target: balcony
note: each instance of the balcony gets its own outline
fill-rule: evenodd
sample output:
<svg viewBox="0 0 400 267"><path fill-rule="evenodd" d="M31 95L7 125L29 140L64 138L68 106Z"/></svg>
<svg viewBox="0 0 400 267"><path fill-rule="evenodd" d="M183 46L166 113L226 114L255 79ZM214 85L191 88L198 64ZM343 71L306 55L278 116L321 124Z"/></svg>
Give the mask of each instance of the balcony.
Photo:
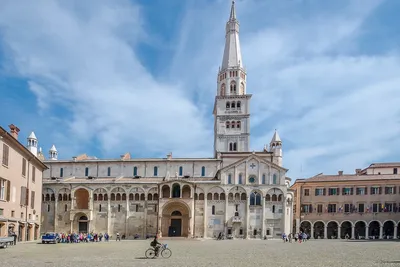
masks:
<svg viewBox="0 0 400 267"><path fill-rule="evenodd" d="M232 223L241 223L242 221L241 217L237 216L233 216L235 217L232 217Z"/></svg>

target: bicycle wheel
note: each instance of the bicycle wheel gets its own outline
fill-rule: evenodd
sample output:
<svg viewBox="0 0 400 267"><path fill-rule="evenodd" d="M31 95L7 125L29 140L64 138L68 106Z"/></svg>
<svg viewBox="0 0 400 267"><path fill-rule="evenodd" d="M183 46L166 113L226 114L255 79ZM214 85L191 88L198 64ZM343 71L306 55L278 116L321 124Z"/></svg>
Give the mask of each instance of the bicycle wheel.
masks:
<svg viewBox="0 0 400 267"><path fill-rule="evenodd" d="M156 254L155 255L155 250L151 248L147 249L149 250L146 250L145 254L146 258L152 259L155 258Z"/></svg>
<svg viewBox="0 0 400 267"><path fill-rule="evenodd" d="M163 258L167 258L171 257L172 253L173 252L169 249L167 248L161 251L161 255Z"/></svg>

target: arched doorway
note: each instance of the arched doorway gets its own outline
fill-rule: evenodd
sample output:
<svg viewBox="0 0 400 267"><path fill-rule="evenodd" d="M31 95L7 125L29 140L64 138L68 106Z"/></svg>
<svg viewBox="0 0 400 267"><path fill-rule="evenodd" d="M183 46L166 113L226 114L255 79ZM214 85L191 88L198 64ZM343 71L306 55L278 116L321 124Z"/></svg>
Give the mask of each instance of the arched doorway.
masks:
<svg viewBox="0 0 400 267"><path fill-rule="evenodd" d="M334 221L330 221L327 225L327 238L330 239L336 239L338 238L337 233L338 235L338 223Z"/></svg>
<svg viewBox="0 0 400 267"><path fill-rule="evenodd" d="M380 231L380 223L377 221L371 221L369 224L369 236L374 238L375 239L379 239Z"/></svg>
<svg viewBox="0 0 400 267"><path fill-rule="evenodd" d="M163 207L162 215L161 230L163 236L180 237L188 237L190 232L189 229L190 228L189 223L190 219L189 215L190 213L187 204L179 201L175 201L167 204Z"/></svg>
<svg viewBox="0 0 400 267"><path fill-rule="evenodd" d="M385 239L392 239L394 235L394 227L395 225L393 221L386 221L383 225L383 235Z"/></svg>
<svg viewBox="0 0 400 267"><path fill-rule="evenodd" d="M23 240L24 231L25 227L21 224L19 224L18 229L18 238L19 242L22 242Z"/></svg>
<svg viewBox="0 0 400 267"><path fill-rule="evenodd" d="M352 235L352 226L351 222L347 221L345 221L341 223L341 234L340 238L344 239L346 236L346 234L349 238L353 238Z"/></svg>
<svg viewBox="0 0 400 267"><path fill-rule="evenodd" d="M318 221L314 223L314 237L315 239L324 238L324 228L325 226L323 222L319 221Z"/></svg>
<svg viewBox="0 0 400 267"><path fill-rule="evenodd" d="M308 236L311 235L311 223L308 221L303 221L302 223L301 221L300 227L300 231L306 233Z"/></svg>
<svg viewBox="0 0 400 267"><path fill-rule="evenodd" d="M83 215L79 217L78 222L78 232L81 233L88 233L89 220L88 220L87 216Z"/></svg>
<svg viewBox="0 0 400 267"><path fill-rule="evenodd" d="M368 239L368 236L365 236L366 232L366 223L363 221L359 221L355 223L355 239Z"/></svg>

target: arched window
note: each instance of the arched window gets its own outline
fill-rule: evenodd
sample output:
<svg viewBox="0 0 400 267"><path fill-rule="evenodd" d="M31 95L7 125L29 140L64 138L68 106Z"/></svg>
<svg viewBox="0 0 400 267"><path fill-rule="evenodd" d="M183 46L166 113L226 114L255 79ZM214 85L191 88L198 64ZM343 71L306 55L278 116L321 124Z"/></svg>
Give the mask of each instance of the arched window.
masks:
<svg viewBox="0 0 400 267"><path fill-rule="evenodd" d="M277 184L277 175L275 174L273 174L273 184Z"/></svg>
<svg viewBox="0 0 400 267"><path fill-rule="evenodd" d="M262 176L262 184L266 184L266 177L264 173Z"/></svg>
<svg viewBox="0 0 400 267"><path fill-rule="evenodd" d="M242 122L238 121L236 123L236 128L240 129L241 127L241 123Z"/></svg>
<svg viewBox="0 0 400 267"><path fill-rule="evenodd" d="M239 100L237 103L237 109L240 109L241 107L241 102Z"/></svg>
<svg viewBox="0 0 400 267"><path fill-rule="evenodd" d="M230 102L226 102L226 108L229 109L230 107Z"/></svg>
<svg viewBox="0 0 400 267"><path fill-rule="evenodd" d="M213 205L212 208L212 215L215 215L215 205Z"/></svg>
<svg viewBox="0 0 400 267"><path fill-rule="evenodd" d="M256 205L261 205L261 195L257 193L256 196Z"/></svg>
<svg viewBox="0 0 400 267"><path fill-rule="evenodd" d="M204 177L205 175L205 166L202 166L201 171L201 176Z"/></svg>
<svg viewBox="0 0 400 267"><path fill-rule="evenodd" d="M50 204L48 204L47 207L47 212L50 212Z"/></svg>
<svg viewBox="0 0 400 267"><path fill-rule="evenodd" d="M235 128L235 121L232 121L231 124L231 128Z"/></svg>
<svg viewBox="0 0 400 267"><path fill-rule="evenodd" d="M233 143L229 143L229 151L233 151Z"/></svg>
<svg viewBox="0 0 400 267"><path fill-rule="evenodd" d="M107 172L107 176L111 176L111 167L108 167Z"/></svg>
<svg viewBox="0 0 400 267"><path fill-rule="evenodd" d="M242 174L239 174L238 184L242 184Z"/></svg>
<svg viewBox="0 0 400 267"><path fill-rule="evenodd" d="M233 151L237 151L237 143L235 143L237 142L233 143Z"/></svg>
<svg viewBox="0 0 400 267"><path fill-rule="evenodd" d="M181 189L179 184L174 184L172 188L172 197L175 198L180 198L181 196Z"/></svg>
<svg viewBox="0 0 400 267"><path fill-rule="evenodd" d="M225 86L224 82L221 86L220 94L221 96L225 96Z"/></svg>
<svg viewBox="0 0 400 267"><path fill-rule="evenodd" d="M232 184L232 177L230 173L228 176L228 184Z"/></svg>
<svg viewBox="0 0 400 267"><path fill-rule="evenodd" d="M244 93L244 85L243 81L240 85L240 94L243 95Z"/></svg>
<svg viewBox="0 0 400 267"><path fill-rule="evenodd" d="M85 176L89 176L89 169L87 166L85 169Z"/></svg>
<svg viewBox="0 0 400 267"><path fill-rule="evenodd" d="M255 205L256 201L256 195L253 191L253 193L251 193L250 198L250 205L253 206Z"/></svg>
<svg viewBox="0 0 400 267"><path fill-rule="evenodd" d="M122 211L121 210L121 206L122 205L118 204L118 212Z"/></svg>
<svg viewBox="0 0 400 267"><path fill-rule="evenodd" d="M154 176L158 176L158 168L156 165L154 168Z"/></svg>
<svg viewBox="0 0 400 267"><path fill-rule="evenodd" d="M275 205L273 205L272 208L272 213L275 213Z"/></svg>
<svg viewBox="0 0 400 267"><path fill-rule="evenodd" d="M99 212L103 211L102 210L102 207L100 203L99 205Z"/></svg>
<svg viewBox="0 0 400 267"><path fill-rule="evenodd" d="M179 168L179 176L183 176L183 168L181 165Z"/></svg>
<svg viewBox="0 0 400 267"><path fill-rule="evenodd" d="M230 85L230 90L231 94L236 94L236 84L233 80Z"/></svg>
<svg viewBox="0 0 400 267"><path fill-rule="evenodd" d="M133 168L133 175L136 176L138 175L138 171L137 173L138 169L136 166Z"/></svg>
<svg viewBox="0 0 400 267"><path fill-rule="evenodd" d="M230 127L230 122L228 120L226 123L226 128L229 129Z"/></svg>
<svg viewBox="0 0 400 267"><path fill-rule="evenodd" d="M231 103L231 108L235 108L236 107L236 103L234 102Z"/></svg>
<svg viewBox="0 0 400 267"><path fill-rule="evenodd" d="M68 208L67 204L65 204L64 209L65 213L68 209Z"/></svg>

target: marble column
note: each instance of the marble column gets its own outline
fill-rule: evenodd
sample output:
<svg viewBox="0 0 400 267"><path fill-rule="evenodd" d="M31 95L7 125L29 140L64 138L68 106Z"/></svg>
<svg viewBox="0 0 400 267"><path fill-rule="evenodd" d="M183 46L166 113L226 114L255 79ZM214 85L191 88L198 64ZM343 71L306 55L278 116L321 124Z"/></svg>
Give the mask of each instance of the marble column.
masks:
<svg viewBox="0 0 400 267"><path fill-rule="evenodd" d="M262 209L261 220L262 224L261 231L261 238L262 240L265 235L265 196L262 196Z"/></svg>
<svg viewBox="0 0 400 267"><path fill-rule="evenodd" d="M296 233L299 233L300 231L300 223L301 225L300 219L297 218L296 221ZM313 231L313 229L311 226L311 231ZM312 236L313 238L313 235Z"/></svg>
<svg viewBox="0 0 400 267"><path fill-rule="evenodd" d="M324 229L324 239L328 239L328 235L327 237L328 234L327 231L327 227L325 224Z"/></svg>
<svg viewBox="0 0 400 267"><path fill-rule="evenodd" d="M351 239L355 239L355 226L352 226L351 231Z"/></svg>
<svg viewBox="0 0 400 267"><path fill-rule="evenodd" d="M397 239L397 235L398 227L396 224L394 227L393 239Z"/></svg>
<svg viewBox="0 0 400 267"><path fill-rule="evenodd" d="M191 207L191 213L190 230L190 234L193 239L194 237L194 229L195 211L194 198L192 198Z"/></svg>
<svg viewBox="0 0 400 267"><path fill-rule="evenodd" d="M203 214L203 218L204 222L203 220L204 227L203 232L204 230L203 234L203 238L206 238L207 236L207 231L208 227L207 222L207 197L205 192L204 203Z"/></svg>
<svg viewBox="0 0 400 267"><path fill-rule="evenodd" d="M365 229L365 239L369 239L369 226L367 225Z"/></svg>
<svg viewBox="0 0 400 267"><path fill-rule="evenodd" d="M247 196L246 209L246 231L245 235L246 239L249 239L250 237L249 233L250 227L250 198L251 197Z"/></svg>
<svg viewBox="0 0 400 267"><path fill-rule="evenodd" d="M58 210L58 197L55 197L54 215L54 231L57 232L58 232L58 220L57 216Z"/></svg>
<svg viewBox="0 0 400 267"><path fill-rule="evenodd" d="M129 230L128 226L129 212L129 193L128 196L126 198L126 209L125 224L125 236L127 237L129 236L128 232Z"/></svg>
<svg viewBox="0 0 400 267"><path fill-rule="evenodd" d="M383 239L383 226L380 226L379 237L379 239Z"/></svg>
<svg viewBox="0 0 400 267"><path fill-rule="evenodd" d="M225 235L227 236L228 231L227 230L229 217L228 216L228 210L229 204L228 206L229 200L229 194L230 193L226 194L225 205L225 218L224 225Z"/></svg>
<svg viewBox="0 0 400 267"><path fill-rule="evenodd" d="M144 228L143 226L144 231L143 238L146 238L147 234L147 222L148 204L148 194L145 194L144 211L143 209L144 215ZM129 204L127 207L127 225L128 225L129 223L129 219L130 213ZM129 227L127 226L128 230L129 232Z"/></svg>
<svg viewBox="0 0 400 267"><path fill-rule="evenodd" d="M314 228L312 224L311 227L310 232L311 238L315 239L314 238ZM299 232L299 231L298 230L298 232Z"/></svg>
<svg viewBox="0 0 400 267"><path fill-rule="evenodd" d="M70 232L72 235L73 231L73 220L70 220Z"/></svg>
<svg viewBox="0 0 400 267"><path fill-rule="evenodd" d="M110 236L111 226L111 201L110 196L108 196L107 211L107 232Z"/></svg>
<svg viewBox="0 0 400 267"><path fill-rule="evenodd" d="M338 225L337 232L337 239L341 239L341 229L340 225Z"/></svg>

